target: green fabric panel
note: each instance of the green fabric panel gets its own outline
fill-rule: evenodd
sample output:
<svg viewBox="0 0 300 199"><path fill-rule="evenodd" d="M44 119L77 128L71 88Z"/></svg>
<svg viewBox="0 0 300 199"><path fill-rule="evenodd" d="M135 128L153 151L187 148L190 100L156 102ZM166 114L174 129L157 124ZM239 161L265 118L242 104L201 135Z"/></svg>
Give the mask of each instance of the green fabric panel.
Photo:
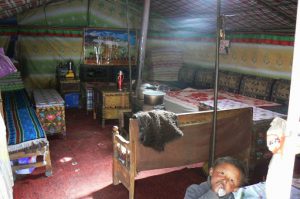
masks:
<svg viewBox="0 0 300 199"><path fill-rule="evenodd" d="M115 28L127 28L127 24L126 17L127 12L126 1L116 1L112 2L104 0L90 0L90 7L88 10L88 0L75 0L71 1L64 1L53 3L48 4L44 7L41 7L27 11L17 17L18 24L23 25L30 25L58 27L92 27ZM134 4L130 2L129 5L129 24L131 28L140 28L141 17L142 9L138 8ZM89 9L90 13L87 13Z"/></svg>
<svg viewBox="0 0 300 199"><path fill-rule="evenodd" d="M63 1L49 4L44 7L40 7L32 10L27 11L22 14L18 16L17 20L19 25L33 25L48 26L67 27L74 26L72 27L87 26L87 19L86 15L87 11L87 0L74 0L72 1Z"/></svg>
<svg viewBox="0 0 300 199"><path fill-rule="evenodd" d="M236 38L245 39L249 38L254 39L268 39L277 40L290 41L294 41L294 36L286 36L276 35L260 34L228 34L227 37L229 39L234 39Z"/></svg>
<svg viewBox="0 0 300 199"><path fill-rule="evenodd" d="M196 32L190 31L184 31L170 32L152 31L149 33L149 37L154 37L171 38L183 38L187 39L194 38L215 38L215 35L213 34L201 34Z"/></svg>
<svg viewBox="0 0 300 199"><path fill-rule="evenodd" d="M10 39L10 36L0 36L0 47L2 47L6 53L6 49L7 50Z"/></svg>
<svg viewBox="0 0 300 199"><path fill-rule="evenodd" d="M35 80L30 82L32 83L29 85L37 88L39 84L44 85L48 85L53 84L55 78L56 68L59 63L65 64L68 60L72 60L75 65L75 71L79 73L79 66L81 62L83 53L82 44L82 38L48 37L38 37L20 36L19 39L20 57L19 57L23 72L24 78L27 79L31 76L36 76ZM38 75L48 75L48 78L38 78L37 79Z"/></svg>
<svg viewBox="0 0 300 199"><path fill-rule="evenodd" d="M45 17L46 17L44 11L43 7L37 7L39 8L29 9L25 12L21 13L22 14L17 15L17 19L18 25L32 25L41 26L45 26L47 25Z"/></svg>
<svg viewBox="0 0 300 199"><path fill-rule="evenodd" d="M68 27L83 27L87 25L87 9L88 1L86 0L74 0L72 1L64 1L47 5L45 10L47 18L47 23L49 26Z"/></svg>
<svg viewBox="0 0 300 199"><path fill-rule="evenodd" d="M93 0L90 5L89 22L89 27L115 28L127 28L127 15L126 2L119 1L112 3L108 1L102 0ZM128 14L129 16L129 26L132 28L139 28L141 12L138 12L139 10L135 8L132 4L129 4Z"/></svg>
<svg viewBox="0 0 300 199"><path fill-rule="evenodd" d="M9 27L3 26L5 27L0 27L0 35L3 34L9 33L10 34L17 34L18 32L18 28L16 27Z"/></svg>
<svg viewBox="0 0 300 199"><path fill-rule="evenodd" d="M192 31L176 31L170 32L154 31L150 31L149 33L149 37L157 37L175 39L177 38L182 39L187 38L185 39L198 38L206 39L205 38L211 39L215 39L216 34L207 34L199 33ZM227 39L267 39L283 41L294 41L294 36L285 36L277 35L259 34L228 34L226 35Z"/></svg>

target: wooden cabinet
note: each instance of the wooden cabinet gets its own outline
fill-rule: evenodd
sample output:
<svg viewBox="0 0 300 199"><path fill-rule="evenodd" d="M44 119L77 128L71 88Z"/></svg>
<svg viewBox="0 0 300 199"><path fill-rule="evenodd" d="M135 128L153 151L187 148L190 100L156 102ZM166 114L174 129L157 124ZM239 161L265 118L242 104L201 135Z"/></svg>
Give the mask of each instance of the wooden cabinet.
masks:
<svg viewBox="0 0 300 199"><path fill-rule="evenodd" d="M55 89L34 89L33 92L34 99L36 108L36 112L37 116L43 127L43 128L47 135L56 134L61 134L66 135L65 114L65 110L64 101Z"/></svg>
<svg viewBox="0 0 300 199"><path fill-rule="evenodd" d="M94 92L95 96L94 100L94 116L95 118L98 114L101 118L101 122L103 129L105 126L105 120L110 119L119 119L119 112L122 111L126 111L130 112L131 110L129 100L129 92L127 91L118 91L116 87L108 87L104 88L94 88Z"/></svg>
<svg viewBox="0 0 300 199"><path fill-rule="evenodd" d="M129 75L130 71L129 70L129 66L127 65L119 66L121 65L115 66L110 66L96 65L98 66L92 65L81 65L80 68L80 80L83 82L116 82L117 75L120 70L123 72L124 76L124 82L129 82ZM136 65L132 65L132 79L136 79L137 77L137 69Z"/></svg>
<svg viewBox="0 0 300 199"><path fill-rule="evenodd" d="M79 93L80 91L80 80L78 79L68 79L62 78L64 79L59 79L58 85L59 87L59 93L60 91L61 95L63 95L67 93Z"/></svg>

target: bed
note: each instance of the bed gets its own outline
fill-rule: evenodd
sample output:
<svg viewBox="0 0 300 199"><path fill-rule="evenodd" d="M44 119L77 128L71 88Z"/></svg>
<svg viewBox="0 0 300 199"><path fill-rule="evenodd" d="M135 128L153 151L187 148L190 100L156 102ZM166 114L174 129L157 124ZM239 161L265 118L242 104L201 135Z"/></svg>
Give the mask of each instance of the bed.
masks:
<svg viewBox="0 0 300 199"><path fill-rule="evenodd" d="M253 110L253 125L252 130L253 132L251 140L252 140L251 154L251 162L250 167L254 169L255 165L262 161L267 160L271 157L272 154L269 151L266 146L265 137L265 133L269 127L270 122L276 117L286 118L287 115L276 112L267 109L280 106L281 104L271 101L250 97L243 95L222 90L218 91L218 110L223 110L240 108L251 107ZM166 110L171 111L177 113L185 113L197 111L208 110L212 110L214 103L214 89L204 89L186 88L181 90L171 91L167 92L164 98L164 103Z"/></svg>
<svg viewBox="0 0 300 199"><path fill-rule="evenodd" d="M47 139L46 135L39 121L35 112L30 103L25 89L18 89L20 90L6 91L1 93L2 97L3 107L3 113L5 121L5 125L7 130L7 140L9 156L12 163L12 170L15 175L17 171L24 169L39 167L46 167L46 176L52 175L52 171L49 147L49 143ZM19 164L18 160L22 158L33 158L37 160L27 164ZM39 158L40 155L43 158Z"/></svg>
<svg viewBox="0 0 300 199"><path fill-rule="evenodd" d="M185 166L206 161L208 161L210 132L212 131L212 117L213 111L209 110L207 111L176 114L178 119L178 127L183 131L183 136L167 143L163 151L157 151L150 147L144 146L139 139L141 126L139 126L138 120L133 118L129 119L129 140L120 134L118 126L113 128L113 184L122 183L129 191L129 198L134 199L135 178L139 172L156 169ZM249 158L250 154L252 118L252 108L239 108L241 109L222 110L218 111L218 119L217 126L219 129L216 139L216 156L233 155L231 156L242 157L246 162Z"/></svg>

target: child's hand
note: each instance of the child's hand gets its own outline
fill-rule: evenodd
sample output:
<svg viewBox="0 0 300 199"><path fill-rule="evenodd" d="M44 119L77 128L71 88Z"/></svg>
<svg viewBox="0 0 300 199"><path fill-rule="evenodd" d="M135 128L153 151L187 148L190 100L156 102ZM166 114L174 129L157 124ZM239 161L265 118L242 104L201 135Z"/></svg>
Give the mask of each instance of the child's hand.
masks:
<svg viewBox="0 0 300 199"><path fill-rule="evenodd" d="M267 144L268 148L273 154L278 153L283 146L284 142L284 136L280 137L277 135L273 134L269 134L268 136L267 134Z"/></svg>

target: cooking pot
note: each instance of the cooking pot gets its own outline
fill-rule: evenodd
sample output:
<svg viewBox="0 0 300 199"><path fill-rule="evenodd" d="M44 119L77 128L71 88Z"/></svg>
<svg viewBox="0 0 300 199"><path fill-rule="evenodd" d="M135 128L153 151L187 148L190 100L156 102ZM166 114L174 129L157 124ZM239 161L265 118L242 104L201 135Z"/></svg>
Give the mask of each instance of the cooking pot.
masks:
<svg viewBox="0 0 300 199"><path fill-rule="evenodd" d="M148 83L145 83L141 85L138 91L138 98L142 100L144 99L144 93L142 92L149 90L155 90L156 88L152 85Z"/></svg>
<svg viewBox="0 0 300 199"><path fill-rule="evenodd" d="M144 104L150 105L154 106L163 104L164 97L165 93L161 91L149 90L147 90L143 92L144 96Z"/></svg>

